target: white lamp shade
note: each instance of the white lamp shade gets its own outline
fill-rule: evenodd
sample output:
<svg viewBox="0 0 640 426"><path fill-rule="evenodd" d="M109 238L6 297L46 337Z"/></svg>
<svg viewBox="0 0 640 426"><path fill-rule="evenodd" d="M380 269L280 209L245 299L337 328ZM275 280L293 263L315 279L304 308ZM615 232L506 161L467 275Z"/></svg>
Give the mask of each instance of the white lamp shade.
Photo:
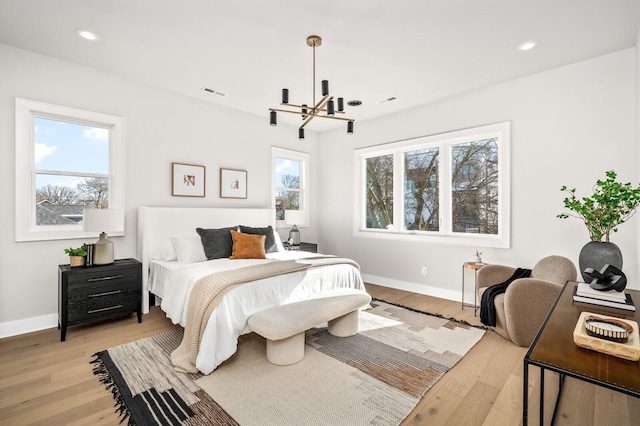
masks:
<svg viewBox="0 0 640 426"><path fill-rule="evenodd" d="M91 261L87 263L91 266L96 265L105 265L114 263L114 245L107 235L108 232L124 232L124 210L120 209L83 209L83 230L87 232L100 232L100 237L91 247Z"/></svg>
<svg viewBox="0 0 640 426"><path fill-rule="evenodd" d="M124 209L83 209L83 231L90 232L124 232Z"/></svg>
<svg viewBox="0 0 640 426"><path fill-rule="evenodd" d="M306 218L305 216L305 212L300 210L285 210L285 224L290 225L305 225Z"/></svg>

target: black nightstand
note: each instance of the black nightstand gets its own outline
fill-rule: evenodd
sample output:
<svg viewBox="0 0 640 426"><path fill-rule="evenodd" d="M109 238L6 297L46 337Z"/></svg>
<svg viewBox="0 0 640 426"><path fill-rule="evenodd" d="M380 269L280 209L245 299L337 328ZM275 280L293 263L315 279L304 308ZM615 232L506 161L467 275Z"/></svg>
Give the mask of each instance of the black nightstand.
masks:
<svg viewBox="0 0 640 426"><path fill-rule="evenodd" d="M311 243L301 242L299 246L290 246L287 242L283 242L283 244L286 250L297 250L315 253L317 253L317 244L315 243Z"/></svg>
<svg viewBox="0 0 640 426"><path fill-rule="evenodd" d="M87 267L72 267L68 264L58 266L58 305L59 327L61 334L61 341L65 341L67 327L77 324L114 318L137 313L138 323L142 322L142 265L137 259L117 259L113 264Z"/></svg>

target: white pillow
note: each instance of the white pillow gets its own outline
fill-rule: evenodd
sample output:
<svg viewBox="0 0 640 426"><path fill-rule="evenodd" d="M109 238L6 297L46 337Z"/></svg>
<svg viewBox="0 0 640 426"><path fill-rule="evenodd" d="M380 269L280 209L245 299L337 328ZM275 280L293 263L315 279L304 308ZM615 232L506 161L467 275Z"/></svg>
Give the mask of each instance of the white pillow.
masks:
<svg viewBox="0 0 640 426"><path fill-rule="evenodd" d="M153 255L153 260L158 260L167 262L176 261L178 260L176 251L171 243L168 248L167 246L161 253L154 256Z"/></svg>
<svg viewBox="0 0 640 426"><path fill-rule="evenodd" d="M205 261L207 260L204 251L201 240L199 236L194 236L190 237L173 237L170 239L176 252L178 263L193 263Z"/></svg>

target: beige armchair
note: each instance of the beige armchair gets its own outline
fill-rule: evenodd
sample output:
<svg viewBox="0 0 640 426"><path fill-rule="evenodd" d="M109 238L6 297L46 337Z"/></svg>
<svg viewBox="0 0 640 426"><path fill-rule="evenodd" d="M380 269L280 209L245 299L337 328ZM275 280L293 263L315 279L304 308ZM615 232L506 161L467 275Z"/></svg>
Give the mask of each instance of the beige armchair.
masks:
<svg viewBox="0 0 640 426"><path fill-rule="evenodd" d="M568 281L575 281L577 276L575 265L568 259L560 256L549 256L540 260L534 267L529 278L520 278L515 280L507 287L506 292L496 296L494 300L496 311L496 325L492 328L501 336L519 346L528 347L532 342L563 286ZM489 287L505 282L514 274L516 268L500 265L487 265L478 270L476 286L481 301L482 295Z"/></svg>

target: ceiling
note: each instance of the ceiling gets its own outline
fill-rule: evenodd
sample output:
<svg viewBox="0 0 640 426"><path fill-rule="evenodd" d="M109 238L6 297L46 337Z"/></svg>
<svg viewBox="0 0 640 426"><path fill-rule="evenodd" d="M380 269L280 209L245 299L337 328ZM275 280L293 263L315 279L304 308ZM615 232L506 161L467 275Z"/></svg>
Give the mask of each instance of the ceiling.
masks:
<svg viewBox="0 0 640 426"><path fill-rule="evenodd" d="M324 43L316 49L317 92L322 79L330 80L330 94L363 102L359 107L346 107L346 116L360 122L422 105L449 96L635 46L640 24L640 0L404 0L400 1L288 0L0 0L0 43L6 44L137 80L143 83L263 117L267 126L269 107L279 107L282 88L289 88L290 103L313 104L312 49L306 43L307 35L320 34ZM315 119L306 129L320 132L346 125L339 121ZM90 29L101 38L91 43L75 35L78 28ZM518 44L534 39L539 45L526 53L517 50ZM279 121L299 125L300 117L280 114ZM202 91L202 86L227 94L220 96ZM378 103L392 97L398 98L392 102Z"/></svg>

